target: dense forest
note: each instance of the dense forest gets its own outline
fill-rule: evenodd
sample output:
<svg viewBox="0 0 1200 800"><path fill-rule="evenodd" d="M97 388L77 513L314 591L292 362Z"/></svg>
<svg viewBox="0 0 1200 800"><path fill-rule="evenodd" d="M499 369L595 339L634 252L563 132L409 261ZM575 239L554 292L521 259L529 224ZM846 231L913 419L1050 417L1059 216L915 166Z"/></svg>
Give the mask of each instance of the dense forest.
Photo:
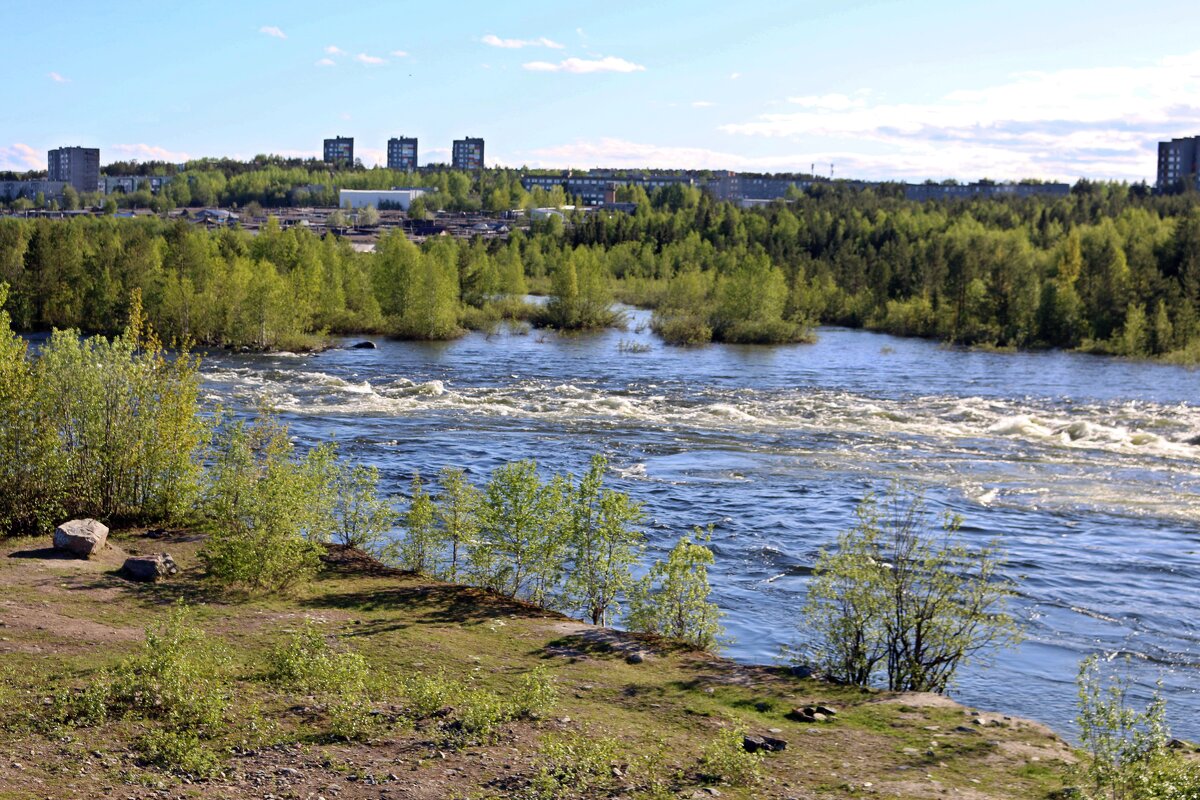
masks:
<svg viewBox="0 0 1200 800"><path fill-rule="evenodd" d="M1200 208L1191 196L1155 197L1137 187L1080 182L1067 198L982 200L919 204L876 192L832 186L748 211L677 185L646 196L639 188L625 191L638 205L635 213L591 212L538 223L504 241L461 241L438 236L417 247L397 231L384 234L374 254L355 253L345 241L267 222L256 235L234 229L209 231L182 220L146 219L0 220L0 281L11 285L7 309L21 330L74 327L95 331L116 330L126 317L130 290L141 289L149 319L166 335L221 346L300 347L322 332L376 331L417 338L445 338L516 315L561 328L588 328L615 322L607 307L613 297L655 308L654 328L671 343L801 341L814 323L842 324L994 347L1061 347L1185 361L1200 361ZM519 302L530 289L548 292L552 301L535 313Z"/></svg>

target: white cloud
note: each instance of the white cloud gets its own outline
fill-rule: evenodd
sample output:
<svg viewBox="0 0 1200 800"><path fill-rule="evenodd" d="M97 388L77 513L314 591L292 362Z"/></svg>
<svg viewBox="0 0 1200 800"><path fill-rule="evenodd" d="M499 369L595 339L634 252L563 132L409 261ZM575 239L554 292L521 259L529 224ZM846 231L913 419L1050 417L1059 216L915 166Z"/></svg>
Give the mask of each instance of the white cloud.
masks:
<svg viewBox="0 0 1200 800"><path fill-rule="evenodd" d="M48 73L48 77L53 81L57 83L69 83L70 79L67 78L56 72L52 71Z"/></svg>
<svg viewBox="0 0 1200 800"><path fill-rule="evenodd" d="M544 37L529 40L517 39L503 39L493 34L489 34L482 37L481 41L489 46L510 49L519 49L527 47L544 47L554 49L563 49L564 45Z"/></svg>
<svg viewBox="0 0 1200 800"><path fill-rule="evenodd" d="M738 72L732 72L729 77L730 80L737 80L742 77L742 73Z"/></svg>
<svg viewBox="0 0 1200 800"><path fill-rule="evenodd" d="M315 62L315 66L326 67L332 67L336 65L335 61L329 58L321 58Z"/></svg>
<svg viewBox="0 0 1200 800"><path fill-rule="evenodd" d="M378 57L369 55L365 53L360 53L355 56L355 60L361 63L373 66L382 65L386 63L385 59Z"/></svg>
<svg viewBox="0 0 1200 800"><path fill-rule="evenodd" d="M706 108L713 107L717 104L713 102L705 100L692 101L691 106L695 108Z"/></svg>
<svg viewBox="0 0 1200 800"><path fill-rule="evenodd" d="M584 74L602 72L628 73L641 71L645 71L646 67L618 57L610 56L596 59L583 59L572 57L556 63L542 61L528 62L522 65L526 70L542 72L564 72L576 74Z"/></svg>
<svg viewBox="0 0 1200 800"><path fill-rule="evenodd" d="M287 37L285 33L278 27L274 26L264 26L259 29L259 32L273 38L286 39Z"/></svg>
<svg viewBox="0 0 1200 800"><path fill-rule="evenodd" d="M46 156L44 152L38 152L28 145L23 143L15 143L9 146L0 146L0 169L16 171L20 172L35 169L46 169Z"/></svg>
<svg viewBox="0 0 1200 800"><path fill-rule="evenodd" d="M405 58L410 54L406 51L400 50L395 50L391 51L390 55L397 58Z"/></svg>
<svg viewBox="0 0 1200 800"><path fill-rule="evenodd" d="M164 161L174 163L186 162L192 158L187 152L174 151L158 146L149 145L144 143L135 143L133 144L115 144L104 148L106 152L115 154L124 159L136 159L140 161Z"/></svg>
<svg viewBox="0 0 1200 800"><path fill-rule="evenodd" d="M329 45L324 48L324 52L330 55L343 55L346 53L335 45Z"/></svg>
<svg viewBox="0 0 1200 800"><path fill-rule="evenodd" d="M854 96L830 94L788 98L801 110L767 113L750 120L723 125L719 130L733 135L800 140L810 137L838 141L852 152L885 153L891 162L889 174L904 176L1074 177L1079 176L1136 180L1154 178L1157 140L1196 132L1200 124L1200 51L1138 65L1064 69L1050 72L1023 72L991 86L957 88L929 102L885 102L860 93ZM859 153L862 163L870 163L876 156Z"/></svg>

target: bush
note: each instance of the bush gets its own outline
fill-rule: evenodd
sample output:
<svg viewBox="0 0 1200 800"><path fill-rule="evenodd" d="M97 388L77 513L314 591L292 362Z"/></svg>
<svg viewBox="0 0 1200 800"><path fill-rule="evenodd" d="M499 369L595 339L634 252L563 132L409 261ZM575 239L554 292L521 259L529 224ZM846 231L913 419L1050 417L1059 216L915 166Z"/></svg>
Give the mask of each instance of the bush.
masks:
<svg viewBox="0 0 1200 800"><path fill-rule="evenodd" d="M554 798L607 796L608 792L615 787L613 768L620 752L620 743L611 737L597 737L581 733L550 734L542 739L538 755L538 770L531 782L529 800L550 800Z"/></svg>
<svg viewBox="0 0 1200 800"><path fill-rule="evenodd" d="M1004 561L994 545L972 552L956 541L961 519L947 515L938 536L929 532L922 498L896 485L881 505L869 495L858 505L858 525L839 536L837 549L821 551L803 610L803 625L820 666L835 680L867 686L882 672L890 690L944 692L959 667L987 648L1014 644L1021 636L1015 621L1003 610L1013 587L998 574Z"/></svg>
<svg viewBox="0 0 1200 800"><path fill-rule="evenodd" d="M520 718L537 719L545 717L553 710L558 700L558 693L553 680L546 672L544 668L539 666L525 675L517 689L512 695L510 702L513 715Z"/></svg>
<svg viewBox="0 0 1200 800"><path fill-rule="evenodd" d="M334 649L326 635L310 620L306 620L304 626L274 648L268 656L268 676L273 682L308 693L342 693L365 690L370 670L362 654Z"/></svg>
<svg viewBox="0 0 1200 800"><path fill-rule="evenodd" d="M219 771L221 761L219 755L194 732L151 728L137 741L137 748L147 763L174 772L201 777L210 777Z"/></svg>
<svg viewBox="0 0 1200 800"><path fill-rule="evenodd" d="M335 649L326 635L309 619L304 626L274 648L268 656L268 678L276 683L304 692L319 696L324 704L330 735L336 738L354 741L367 739L378 727L370 705L370 670L365 658L359 653Z"/></svg>
<svg viewBox="0 0 1200 800"><path fill-rule="evenodd" d="M1127 705L1127 685L1118 678L1105 685L1097 658L1093 655L1081 663L1077 681L1079 700L1078 721L1081 741L1086 757L1077 773L1083 785L1083 795L1090 800L1200 800L1200 767L1168 749L1169 733L1165 723L1166 703L1156 692L1144 712L1138 712Z"/></svg>
<svg viewBox="0 0 1200 800"><path fill-rule="evenodd" d="M223 433L209 475L203 504L211 536L199 554L210 577L220 583L256 591L282 591L315 574L320 567L321 542L335 526L336 492L334 452L330 446L317 448L301 458L294 453L285 428L264 415L251 426L240 423L228 426Z"/></svg>
<svg viewBox="0 0 1200 800"><path fill-rule="evenodd" d="M701 542L708 542L710 534L695 529L696 543L690 535L684 535L671 550L665 562L657 559L649 572L634 588L631 594L630 626L633 630L678 639L700 649L715 648L722 632L719 620L721 613L715 604L708 600L711 590L707 574L707 566L713 563L713 552Z"/></svg>
<svg viewBox="0 0 1200 800"><path fill-rule="evenodd" d="M734 786L749 786L759 784L763 779L762 754L746 752L744 745L745 727L730 723L723 726L706 746L700 760L699 773L704 780L711 782L724 782Z"/></svg>
<svg viewBox="0 0 1200 800"><path fill-rule="evenodd" d="M335 477L335 488L336 504L331 538L335 543L360 549L382 560L390 558L394 549L388 535L397 522L397 515L388 500L379 496L378 487L379 474L376 468L342 463L337 466Z"/></svg>

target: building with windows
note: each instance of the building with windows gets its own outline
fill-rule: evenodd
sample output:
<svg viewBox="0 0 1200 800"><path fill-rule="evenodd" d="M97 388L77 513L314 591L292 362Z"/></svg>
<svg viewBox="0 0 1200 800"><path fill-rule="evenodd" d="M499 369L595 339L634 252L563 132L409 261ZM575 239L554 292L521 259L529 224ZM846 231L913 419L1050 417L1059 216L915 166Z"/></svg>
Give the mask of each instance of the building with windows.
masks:
<svg viewBox="0 0 1200 800"><path fill-rule="evenodd" d="M100 157L98 148L62 147L48 151L48 181L63 181L79 192L92 192L96 191L100 173Z"/></svg>
<svg viewBox="0 0 1200 800"><path fill-rule="evenodd" d="M408 211L413 200L425 194L430 190L423 188L394 188L390 190L361 190L339 189L339 205L344 208L359 209L370 206L374 207L378 210L385 209L397 209Z"/></svg>
<svg viewBox="0 0 1200 800"><path fill-rule="evenodd" d="M330 164L343 164L349 166L354 165L354 139L350 137L337 137L324 140L323 161Z"/></svg>
<svg viewBox="0 0 1200 800"><path fill-rule="evenodd" d="M389 139L387 145L387 168L393 170L416 171L418 163L418 138L398 137Z"/></svg>
<svg viewBox="0 0 1200 800"><path fill-rule="evenodd" d="M1178 189L1189 183L1195 183L1199 166L1197 160L1200 141L1200 135L1175 139L1158 143L1158 161L1156 187L1160 192Z"/></svg>
<svg viewBox="0 0 1200 800"><path fill-rule="evenodd" d="M453 141L452 152L452 169L463 170L475 170L484 168L484 140L480 138L467 138Z"/></svg>

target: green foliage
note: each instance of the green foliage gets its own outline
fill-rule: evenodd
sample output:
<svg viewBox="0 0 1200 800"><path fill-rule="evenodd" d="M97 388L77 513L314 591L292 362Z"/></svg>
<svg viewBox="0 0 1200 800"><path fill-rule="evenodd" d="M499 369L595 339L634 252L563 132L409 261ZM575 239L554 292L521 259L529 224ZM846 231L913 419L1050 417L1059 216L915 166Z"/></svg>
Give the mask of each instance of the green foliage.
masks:
<svg viewBox="0 0 1200 800"><path fill-rule="evenodd" d="M194 731L159 728L151 728L138 739L137 749L148 764L173 772L200 777L209 777L218 773L221 765L221 759L217 752Z"/></svg>
<svg viewBox="0 0 1200 800"><path fill-rule="evenodd" d="M0 511L0 530L29 532L50 526L55 518L65 514L144 521L176 519L188 512L194 502L200 469L199 452L207 431L198 414L198 363L184 351L170 360L142 318L140 296L134 293L127 329L111 341L100 337L81 339L75 331L56 331L35 362L27 360L25 344L10 331L8 313L0 312Z"/></svg>
<svg viewBox="0 0 1200 800"><path fill-rule="evenodd" d="M645 577L632 588L629 626L636 631L656 634L682 641L701 649L715 648L721 635L720 611L709 599L711 588L708 581L707 567L713 563L713 553L706 545L712 535L697 528L693 533L682 536L669 553L666 560L656 560Z"/></svg>
<svg viewBox="0 0 1200 800"><path fill-rule="evenodd" d="M558 692L553 680L548 674L544 667L537 667L524 675L519 685L509 698L512 712L517 718L536 719L544 718L554 709L558 700Z"/></svg>
<svg viewBox="0 0 1200 800"><path fill-rule="evenodd" d="M588 247L579 247L563 254L552 275L551 297L539 321L543 324L565 330L574 330L607 327L619 321L619 315L611 309L612 301L611 277L597 252Z"/></svg>
<svg viewBox="0 0 1200 800"><path fill-rule="evenodd" d="M633 526L645 519L640 504L634 502L625 494L603 489L602 483L607 464L603 456L595 455L592 460L590 469L577 486L568 491L566 499L568 506L565 533L571 560L564 588L564 602L567 607L582 613L596 625L607 624L609 612L619 612L618 597L627 592L632 585L632 568L640 559L644 537Z"/></svg>
<svg viewBox="0 0 1200 800"><path fill-rule="evenodd" d="M857 509L858 525L840 535L835 549L821 551L802 613L803 624L820 666L834 679L867 686L883 671L889 690L945 692L959 666L988 648L1014 644L1019 638L1019 629L1003 608L1013 589L999 574L1003 558L993 546L972 552L956 541L961 519L947 516L938 535L929 531L922 499L896 485L881 504L872 496L865 497Z"/></svg>
<svg viewBox="0 0 1200 800"><path fill-rule="evenodd" d="M335 494L334 525L330 539L335 543L363 550L378 558L386 560L394 549L388 535L396 523L398 516L387 499L379 495L378 486L379 476L377 468L357 464L352 466L344 462L337 465L334 490Z"/></svg>
<svg viewBox="0 0 1200 800"><path fill-rule="evenodd" d="M402 568L421 574L435 575L438 571L440 537L435 525L435 517L436 507L431 497L424 490L419 474L414 473L410 491L409 507L404 516L406 535L398 550L399 563Z"/></svg>
<svg viewBox="0 0 1200 800"><path fill-rule="evenodd" d="M708 782L721 782L736 786L753 786L763 782L763 754L747 752L742 744L746 731L744 727L729 722L721 726L711 741L707 744L701 757L698 771L701 777Z"/></svg>
<svg viewBox="0 0 1200 800"><path fill-rule="evenodd" d="M1144 711L1137 711L1127 704L1127 685L1118 678L1105 681L1098 658L1091 656L1081 663L1077 679L1080 737L1086 756L1077 774L1083 785L1083 796L1091 800L1197 800L1200 796L1200 767L1167 748L1169 734L1167 730L1165 701L1156 693Z"/></svg>
<svg viewBox="0 0 1200 800"><path fill-rule="evenodd" d="M460 566L464 561L467 547L477 539L480 528L481 493L466 478L463 470L446 467L440 473L440 492L436 498L435 512L439 521L441 538L448 555L441 577L453 582L458 580Z"/></svg>
<svg viewBox="0 0 1200 800"><path fill-rule="evenodd" d="M470 567L473 579L479 585L544 606L550 604L552 591L558 584L564 568L563 499L563 480L556 478L545 484L539 477L536 462L520 461L504 465L494 471L484 491L484 500L480 512L480 538L470 553Z"/></svg>
<svg viewBox="0 0 1200 800"><path fill-rule="evenodd" d="M329 533L337 503L333 448L327 446L314 449L302 457L295 454L285 428L263 415L251 425L240 423L227 425L220 436L209 473L203 505L210 535L200 555L209 576L219 583L256 592L283 591L315 574L320 566L321 542Z"/></svg>
<svg viewBox="0 0 1200 800"><path fill-rule="evenodd" d="M366 687L369 672L366 660L361 654L334 648L328 636L311 620L306 620L304 625L272 650L268 657L268 676L273 682L308 693L360 691Z"/></svg>
<svg viewBox="0 0 1200 800"><path fill-rule="evenodd" d="M616 787L613 771L621 752L620 744L615 738L569 732L549 734L541 740L538 751L538 765L527 795L531 800L553 800L560 798L603 796Z"/></svg>

